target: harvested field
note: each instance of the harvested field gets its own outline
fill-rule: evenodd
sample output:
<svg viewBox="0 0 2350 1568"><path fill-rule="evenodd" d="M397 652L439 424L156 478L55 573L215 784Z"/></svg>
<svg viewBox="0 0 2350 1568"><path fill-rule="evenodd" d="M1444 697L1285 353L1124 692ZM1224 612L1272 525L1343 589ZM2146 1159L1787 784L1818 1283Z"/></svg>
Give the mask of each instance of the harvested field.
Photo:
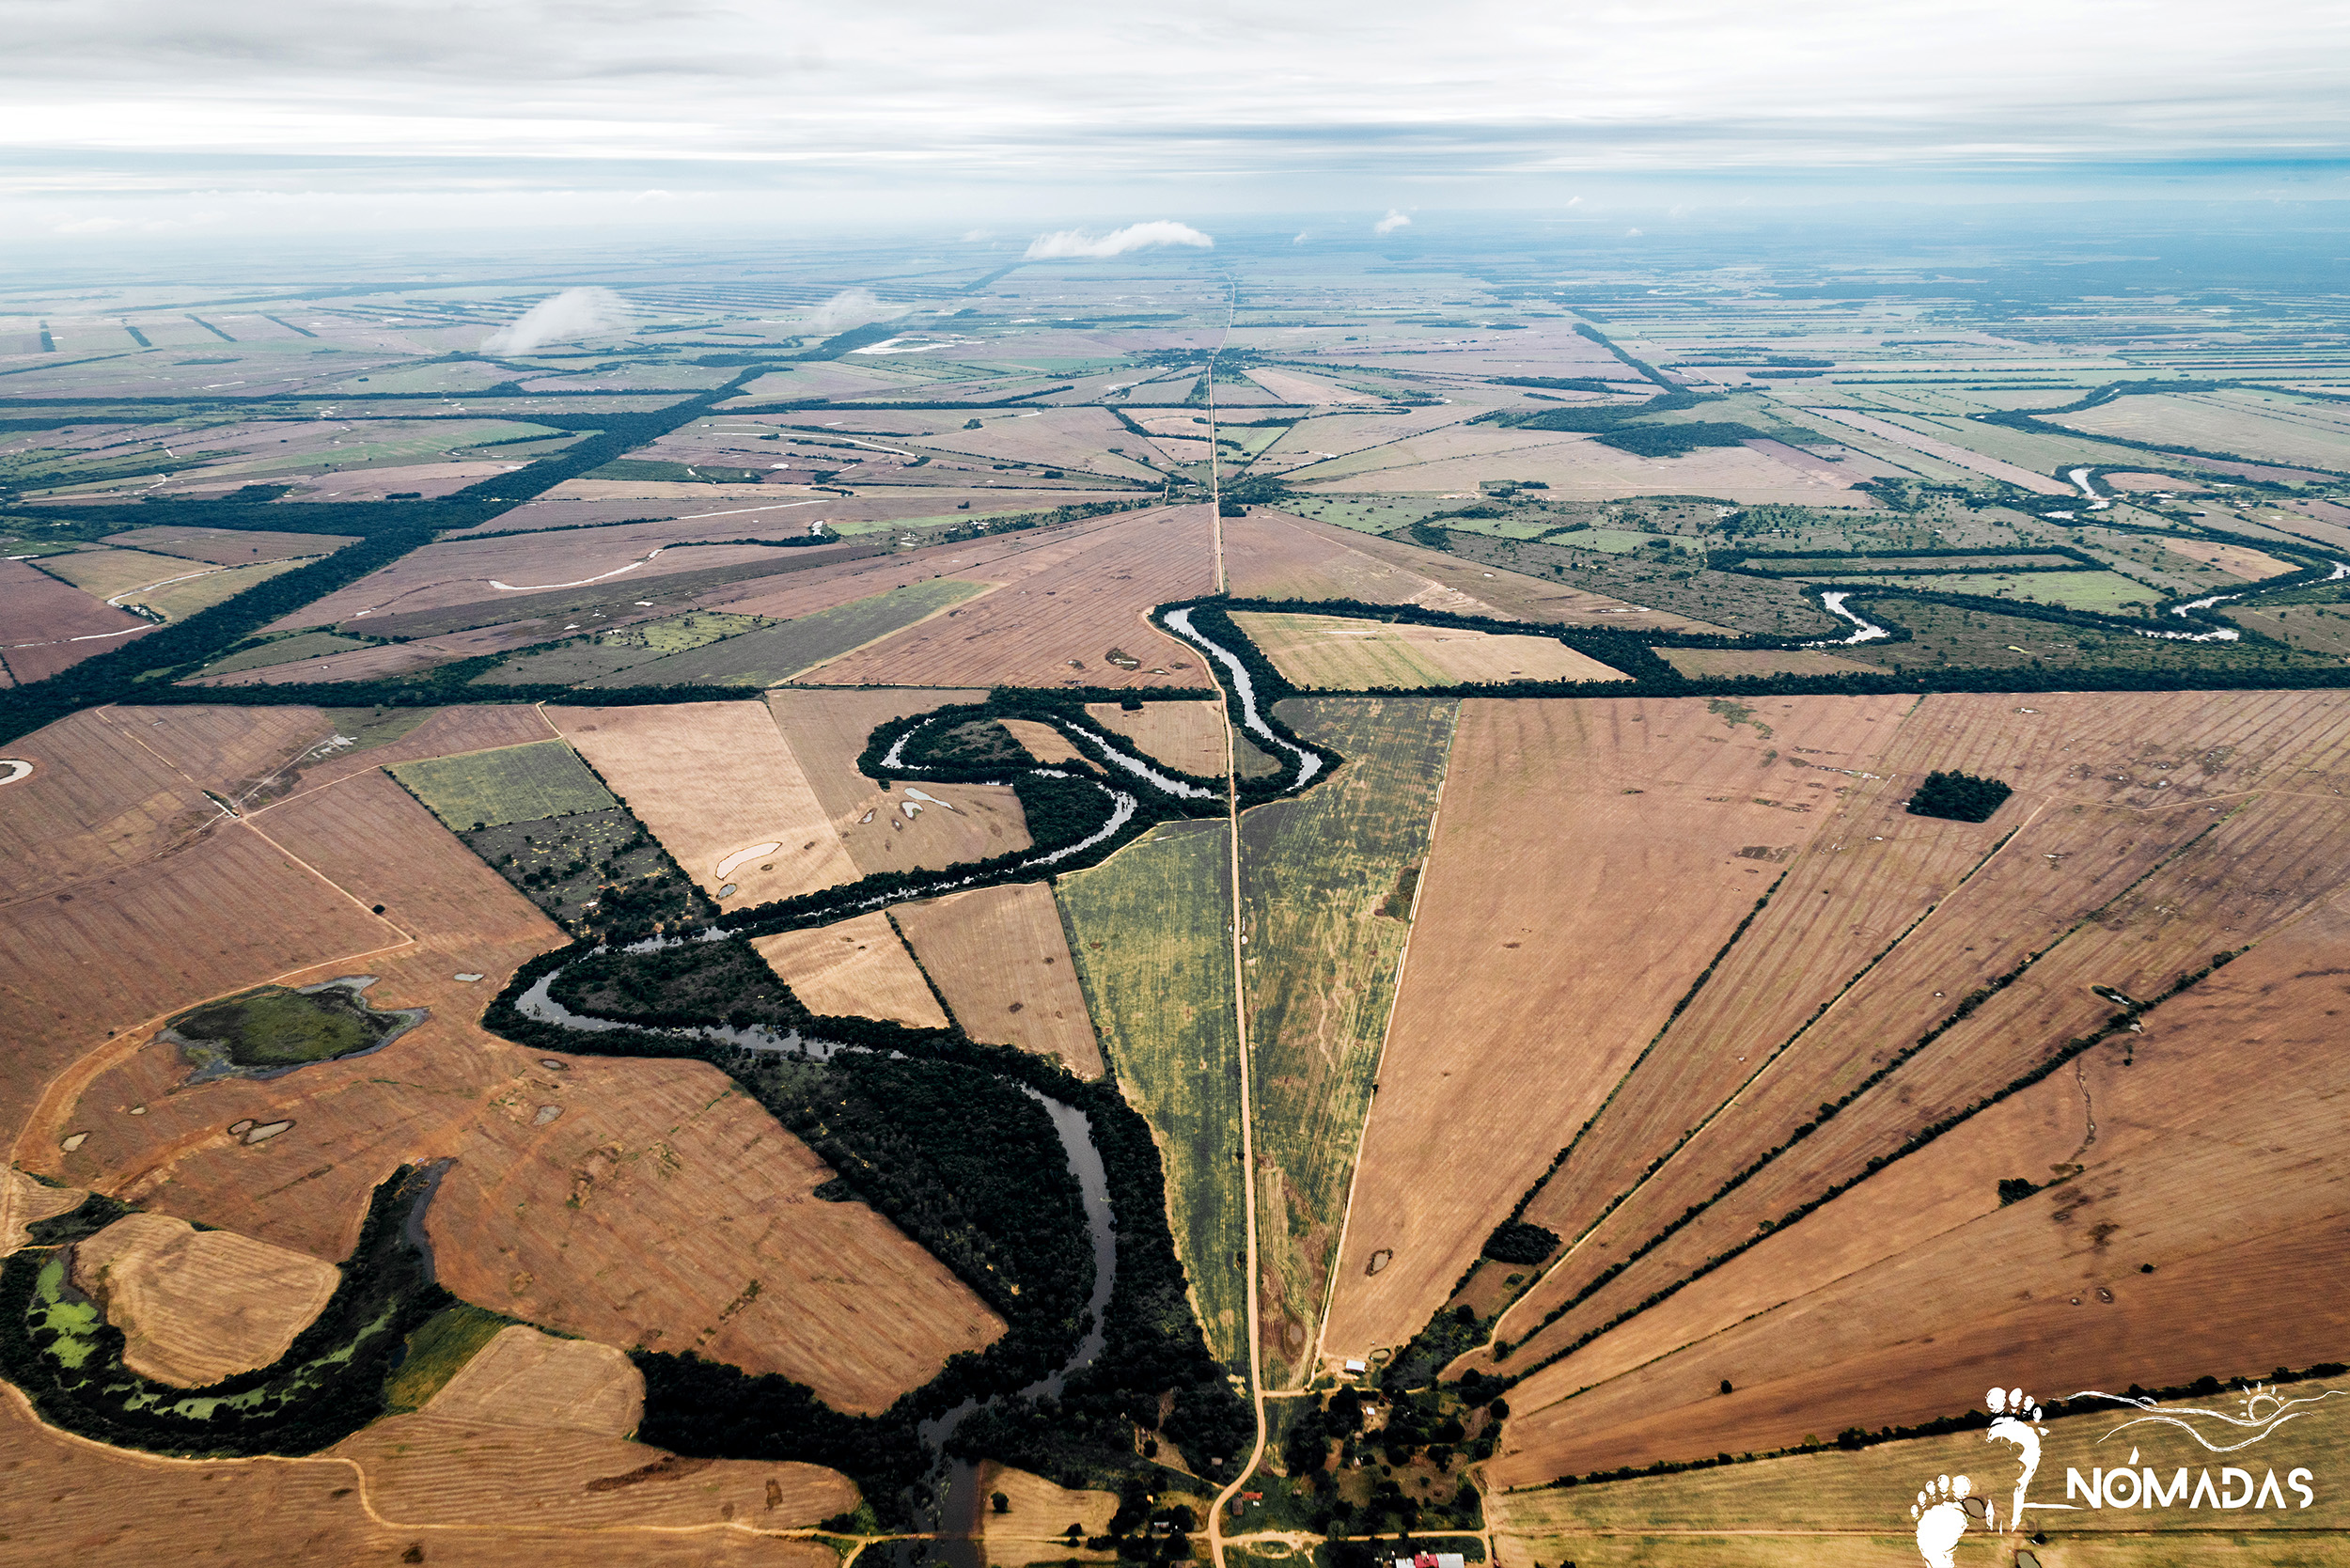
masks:
<svg viewBox="0 0 2350 1568"><path fill-rule="evenodd" d="M924 792L953 807L953 810L927 808L910 819L901 808L902 796L855 771L872 729L887 720L984 698L980 690L786 690L770 691L767 699L776 724L858 873L942 868L1028 847L1032 842L1017 798L1007 786L925 784Z"/></svg>
<svg viewBox="0 0 2350 1568"><path fill-rule="evenodd" d="M1087 1079L1099 1077L1104 1070L1101 1051L1053 895L1043 884L1011 884L896 907L891 913L960 1025L975 1039L1057 1056L1071 1071Z"/></svg>
<svg viewBox="0 0 2350 1568"><path fill-rule="evenodd" d="M1001 1493L1010 1506L1001 1513L986 1507L980 1516L980 1535L987 1561L994 1568L1029 1568L1038 1563L1105 1560L1108 1552L1090 1552L1073 1543L1069 1529L1077 1527L1077 1541L1105 1534L1120 1499L1111 1491L1066 1489L1041 1476L990 1461L981 1466L976 1488L983 1498Z"/></svg>
<svg viewBox="0 0 2350 1568"><path fill-rule="evenodd" d="M0 899L13 900L148 860L221 818L206 790L239 798L255 783L329 731L325 716L312 708L247 709L173 706L155 709L111 708L83 712L11 744L11 754L35 763L35 773L10 789L6 815L0 815Z"/></svg>
<svg viewBox="0 0 2350 1568"><path fill-rule="evenodd" d="M2119 397L2093 408L2044 416L2052 423L2089 432L2234 454L2251 461L2304 464L2337 473L2350 467L2350 434L2335 407L2232 387L2215 391L2165 393Z"/></svg>
<svg viewBox="0 0 2350 1568"><path fill-rule="evenodd" d="M1746 675L1825 674L1865 671L1872 667L1814 650L1762 651L1663 648L1651 650L1681 674L1695 679L1732 679Z"/></svg>
<svg viewBox="0 0 2350 1568"><path fill-rule="evenodd" d="M525 1325L505 1327L458 1372L425 1406L425 1413L441 1418L540 1429L567 1429L622 1438L634 1431L643 1414L644 1379L623 1352L593 1341L554 1339Z"/></svg>
<svg viewBox="0 0 2350 1568"><path fill-rule="evenodd" d="M516 746L389 765L386 770L453 831L608 809L617 805L612 795L569 745L559 741L541 741Z"/></svg>
<svg viewBox="0 0 2350 1568"><path fill-rule="evenodd" d="M1241 1067L1231 982L1228 827L1205 822L1162 824L1101 865L1059 879L1056 891L1105 1058L1127 1098L1151 1122L1166 1168L1170 1226L1208 1347L1230 1368L1246 1365L1246 1215L1239 1131Z"/></svg>
<svg viewBox="0 0 2350 1568"><path fill-rule="evenodd" d="M40 569L102 601L121 596L174 580L218 572L223 567L131 549L88 548L42 558Z"/></svg>
<svg viewBox="0 0 2350 1568"><path fill-rule="evenodd" d="M125 1334L124 1365L145 1376L178 1388L199 1388L277 1361L340 1285L341 1271L330 1262L226 1231L196 1231L185 1222L161 1214L128 1215L74 1248L73 1282L99 1303L110 1323Z"/></svg>
<svg viewBox="0 0 2350 1568"><path fill-rule="evenodd" d="M2165 548L2172 553L2218 568L2239 578L2255 581L2290 573L2297 570L2295 566L2248 547L2199 540L2167 539L2162 541Z"/></svg>
<svg viewBox="0 0 2350 1568"><path fill-rule="evenodd" d="M755 1535L744 1529L711 1529L683 1545L673 1529L579 1529L573 1520L582 1477L549 1466L548 1479L573 1494L521 1521L436 1528L381 1506L384 1496L371 1484L363 1497L350 1464L339 1458L180 1462L100 1447L40 1426L13 1388L0 1389L0 1513L71 1541L75 1561L90 1568L152 1568L157 1562L188 1560L397 1563L410 1551L444 1568L510 1568L519 1561L545 1568L676 1568L684 1562L782 1568L830 1568L836 1555L816 1542ZM509 1473L484 1466L482 1489L493 1490ZM766 1518L762 1486L757 1510L740 1519L747 1527ZM790 1475L797 1466L767 1466L768 1475ZM695 1521L720 1522L716 1506ZM653 1459L658 1452L629 1446L633 1454ZM462 1462L446 1466L463 1481ZM352 1441L365 1443L381 1424Z"/></svg>
<svg viewBox="0 0 2350 1568"><path fill-rule="evenodd" d="M222 565L237 565L325 555L357 541L354 537L325 534L213 528L175 525L133 529L107 537L105 544Z"/></svg>
<svg viewBox="0 0 2350 1568"><path fill-rule="evenodd" d="M1323 379L1284 370L1251 368L1247 373L1254 381L1277 397L1296 404L1310 406L1370 404L1379 402L1378 399L1367 393L1357 392Z"/></svg>
<svg viewBox="0 0 2350 1568"><path fill-rule="evenodd" d="M1035 720L1010 719L999 721L1035 761L1046 764L1079 763L1092 772L1100 770L1062 731L1050 725Z"/></svg>
<svg viewBox="0 0 2350 1568"><path fill-rule="evenodd" d="M26 1226L72 1211L88 1196L84 1189L49 1185L14 1168L0 1167L0 1257L9 1256L24 1247L28 1239Z"/></svg>
<svg viewBox="0 0 2350 1568"><path fill-rule="evenodd" d="M1969 1408L1982 1383L2022 1380L2025 1386L2177 1385L2202 1375L2237 1375L2320 1360L2350 1322L2323 1280L2349 1232L2342 1164L2319 1131L2341 1074L2323 1014L2340 987L2313 974L2346 933L2342 911L2329 903L2151 1015L2127 1045L2101 1044L2049 1085L2069 1087L2094 1114L2096 1132L2057 1170L2030 1171L2047 1189L1978 1216L1573 1399L1512 1420L1496 1478L1509 1484L1586 1467L1584 1456L1711 1452L1732 1421L1758 1447L1792 1442L1839 1417L1904 1424ZM1699 1377L1733 1376L1737 1397L1697 1401ZM2242 1074L2245 1050L2255 1048L2280 1077ZM1810 1218L1764 1246L1802 1249ZM1923 1335L1935 1337L1933 1356L1915 1354ZM2272 1310L2280 1298L2304 1304L2293 1314Z"/></svg>
<svg viewBox="0 0 2350 1568"><path fill-rule="evenodd" d="M336 744L303 753L294 762L264 781L255 799L289 798L362 773L408 761L518 745L555 738L556 732L536 707L513 704L478 704L432 710L401 709L324 709ZM278 709L226 709L223 713L295 713L313 710Z"/></svg>
<svg viewBox="0 0 2350 1568"><path fill-rule="evenodd" d="M367 959L379 1006L429 1006L433 1018L380 1056L316 1065L276 1080L223 1079L174 1094L187 1074L176 1052L154 1043L128 1046L73 1098L60 1097L26 1135L27 1166L86 1173L102 1190L327 1259L348 1254L372 1183L395 1165L424 1155L455 1159L427 1217L441 1282L462 1298L558 1331L615 1344L693 1350L807 1383L837 1408L872 1413L934 1375L953 1353L991 1343L1002 1324L942 1265L863 1203L826 1203L809 1195L834 1172L720 1074L699 1062L549 1058L483 1034L471 1020L520 961L559 943L559 933L385 776L363 774L252 818L323 874L384 903L417 935L409 951ZM230 1124L286 1121L291 1128L256 1147L224 1134ZM55 1138L86 1121L97 1130L74 1152L58 1152Z"/></svg>
<svg viewBox="0 0 2350 1568"><path fill-rule="evenodd" d="M855 880L862 873L849 857L763 702L748 701L608 708L548 708L546 714L695 880L728 908L746 907Z"/></svg>
<svg viewBox="0 0 2350 1568"><path fill-rule="evenodd" d="M124 638L152 629L153 623L124 611L104 605L86 593L24 562L0 560L0 657L20 684L41 680L86 658L118 648Z"/></svg>
<svg viewBox="0 0 2350 1568"><path fill-rule="evenodd" d="M1787 464L1743 446L1700 448L1680 458L1646 458L1602 444L1589 435L1483 427L1456 427L1299 466L1284 473L1286 481L1324 494L1407 489L1420 493L1474 492L1482 479L1508 478L1543 482L1559 500L1594 500L1659 494L1702 495L1737 503L1855 504L1851 486L1863 476Z"/></svg>
<svg viewBox="0 0 2350 1568"><path fill-rule="evenodd" d="M1951 899L1861 985L1699 1136L1545 1280L1540 1297L1591 1289L1603 1260L1649 1238L1695 1201L1703 1213L1521 1347L1520 1354L1549 1354L1840 1184L1866 1176L1871 1158L1889 1158L1931 1125L2039 1066L2064 1040L2088 1036L2115 1011L2097 985L2149 997L2232 943L2256 939L2338 884L2338 873L2308 860L2313 847L2350 840L2350 811L2334 800L2268 795L2242 805L2223 822L2193 805L2153 816L2138 839L2134 878L2108 877L2106 894L2029 945L2042 958L1874 1090L1829 1118L1817 1108L1851 1093L1886 1057L1886 1041L1910 1042L1950 1013L1912 1020L1886 994L1916 996L1916 974L1939 935L1945 952L1962 935L1996 941L2015 926L2039 927L2010 913L2019 903L2038 917L2057 900L2016 899L2014 882L2025 869L2056 882L2074 869L2020 838L1991 870ZM1778 1148L1784 1152L1733 1192L1713 1199L1724 1176ZM1960 964L1940 971L1966 984Z"/></svg>
<svg viewBox="0 0 2350 1568"><path fill-rule="evenodd" d="M211 677L239 674L249 670L360 650L371 646L360 640L329 633L304 633L270 641L217 660L204 667L203 675Z"/></svg>
<svg viewBox="0 0 2350 1568"><path fill-rule="evenodd" d="M856 1488L838 1472L804 1464L682 1458L615 1435L516 1423L476 1416L446 1416L429 1410L380 1421L330 1450L356 1465L366 1474L369 1499L384 1515L430 1529L447 1526L549 1526L581 1533L583 1548L602 1553L639 1531L676 1549L676 1530L699 1528L723 1539L737 1530L805 1529L856 1505ZM822 1544L800 1539L767 1544L824 1553L822 1558L781 1559L799 1568L819 1568L833 1556ZM700 1562L698 1538L695 1556L663 1560Z"/></svg>
<svg viewBox="0 0 2350 1568"><path fill-rule="evenodd" d="M1226 772L1226 716L1220 702L1152 701L1133 712L1110 703L1087 704L1085 712L1096 724L1111 733L1126 738L1138 752L1164 765L1199 777L1219 777Z"/></svg>
<svg viewBox="0 0 2350 1568"><path fill-rule="evenodd" d="M1201 507L1121 514L1107 525L1038 545L994 567L988 576L1008 576L1005 567L1016 565L1020 572L995 592L875 645L825 665L803 678L829 684L1206 685L1206 676L1191 651L1146 622L1147 612L1157 604L1207 592L1213 586L1209 519ZM1131 672L1107 660L1119 649L1142 662Z"/></svg>
<svg viewBox="0 0 2350 1568"><path fill-rule="evenodd" d="M1300 798L1256 808L1242 818L1242 911L1253 956L1246 964L1253 1073L1259 1234L1261 1353L1273 1382L1302 1383L1309 1371L1354 1168L1410 923L1412 894L1424 855L1458 708L1451 699L1292 699L1278 713L1304 737L1334 747L1348 760L1330 781Z"/></svg>
<svg viewBox="0 0 2350 1568"><path fill-rule="evenodd" d="M1224 520L1229 587L1234 597L1359 600L1367 603L1407 604L1461 614L1561 623L1666 630L1720 631L1718 626L1490 565L1257 506L1246 518Z"/></svg>
<svg viewBox="0 0 2350 1568"><path fill-rule="evenodd" d="M805 1007L822 1016L858 1016L894 1021L916 1028L946 1028L948 1021L886 914L876 912L829 925L757 938L751 944Z"/></svg>
<svg viewBox="0 0 2350 1568"><path fill-rule="evenodd" d="M1766 713L1697 700L1471 700L1463 705L1415 934L1368 1128L1324 1351L1353 1356L1406 1341L1439 1307L1483 1241L1665 1022L1678 998L1769 886L1769 856L1800 849L1829 818L1845 776L1776 769L1781 754L1805 747L1825 766L1867 768L1906 705L1900 699L1769 698ZM1674 887L1672 900L1623 902L1620 889ZM1518 1087L1509 1097L1479 1096L1472 1083L1491 1079ZM1545 818L1571 811L1574 834L1546 828ZM1449 1156L1464 1147L1480 1152L1475 1162Z"/></svg>
<svg viewBox="0 0 2350 1568"><path fill-rule="evenodd" d="M1879 442L1932 458L1953 467L1982 474L2041 494L2071 496L2076 494L2070 485L2034 471L1856 411L1847 409L1810 407L1801 411L1834 427L1843 427L1876 438Z"/></svg>
<svg viewBox="0 0 2350 1568"><path fill-rule="evenodd" d="M14 1043L0 1087L0 1105L23 1113L67 1062L112 1035L120 1048L185 1006L275 980L333 978L306 972L327 960L370 954L400 946L403 933L244 825L230 825L163 859L112 868L105 881L73 884L73 891L18 903L0 925L0 994L5 999ZM74 1127L30 1129L19 1139L16 1157L29 1168L57 1175L55 1141ZM141 1128L110 1107L82 1148L93 1165L125 1152L117 1135ZM186 1074L174 1051L159 1093ZM218 917L224 906L243 912L233 922ZM118 1102L125 1107L145 1103L142 1094Z"/></svg>
<svg viewBox="0 0 2350 1568"><path fill-rule="evenodd" d="M687 651L679 652L585 683L604 686L677 684L776 685L825 662L898 633L986 591L985 585L952 579L937 579L907 586Z"/></svg>
<svg viewBox="0 0 2350 1568"><path fill-rule="evenodd" d="M1232 619L1292 684L1310 690L1404 689L1518 681L1619 681L1630 678L1551 638L1333 617L1241 612Z"/></svg>

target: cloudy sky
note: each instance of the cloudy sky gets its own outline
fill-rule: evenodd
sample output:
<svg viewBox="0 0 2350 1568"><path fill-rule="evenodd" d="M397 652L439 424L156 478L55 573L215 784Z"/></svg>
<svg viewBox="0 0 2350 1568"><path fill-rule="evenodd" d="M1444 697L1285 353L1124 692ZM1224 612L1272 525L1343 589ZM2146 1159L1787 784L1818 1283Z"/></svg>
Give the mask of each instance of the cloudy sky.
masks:
<svg viewBox="0 0 2350 1568"><path fill-rule="evenodd" d="M508 0L0 0L0 227L22 234L169 233L209 226L319 230L638 222L788 225L1085 221L1363 206L1376 212L1668 197L1679 189L1809 197L1836 190L2342 196L2350 131L2350 8L2335 0L1798 0L1794 6L1645 0L1139 6L1058 0L848 5Z"/></svg>

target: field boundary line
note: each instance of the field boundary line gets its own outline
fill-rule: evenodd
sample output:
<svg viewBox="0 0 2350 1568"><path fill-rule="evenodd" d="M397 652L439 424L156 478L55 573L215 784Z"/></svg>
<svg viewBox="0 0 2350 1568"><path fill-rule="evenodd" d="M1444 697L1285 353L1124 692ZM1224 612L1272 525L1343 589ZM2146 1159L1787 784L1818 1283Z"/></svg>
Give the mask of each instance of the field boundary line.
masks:
<svg viewBox="0 0 2350 1568"><path fill-rule="evenodd" d="M53 1118L51 1100L69 1088L76 1099L96 1078L152 1042L152 1033L167 1016L266 985L275 984L320 970L409 950L421 950L421 942L370 907L254 827L255 836L373 917L402 935L402 941L384 947L334 955L167 1008L121 1031L116 1038L63 1065L34 1101L11 1143L10 1161L21 1165L26 1156L25 1140Z"/></svg>
<svg viewBox="0 0 2350 1568"><path fill-rule="evenodd" d="M1002 583L984 583L979 593L941 605L914 621L889 631L795 671L774 685L744 689L763 692L786 688L803 675L811 674L830 665L862 652L922 626L951 612L979 604L1010 585ZM967 577L953 580L971 581Z"/></svg>
<svg viewBox="0 0 2350 1568"><path fill-rule="evenodd" d="M1678 1218L1665 1222L1662 1228L1628 1253L1622 1262L1553 1311L1534 1332L1538 1334L1561 1319L1604 1290L1625 1270L1647 1256L1658 1246L1712 1210L1715 1205L1770 1165L1794 1146L1790 1142L1761 1155ZM2221 823L2206 825L2203 830L2172 850L2113 896L2087 912L2051 940L2045 948L2031 951L2013 969L1992 982L1986 990L1995 995L2023 977L2042 961L2094 921L2098 916L2136 891L2187 855L2230 818L2223 818ZM1973 1007L1963 1003L1962 1008L1946 1018L1916 1044L1896 1052L1888 1062L1865 1079L1860 1089L1851 1091L1819 1121L1823 1122L1856 1103L1872 1090L1888 1080L1946 1033L1972 1015ZM1636 1316L1726 1262L1795 1222L1792 1219L1774 1223L1771 1231L1740 1243L1729 1251L1707 1261L1671 1283L1657 1298L1628 1309L1595 1332L1605 1332ZM1880 1166L1830 1189L1825 1195L1807 1201L1794 1218L1798 1219L1875 1174L1881 1169L1924 1146L1919 1143L1886 1158ZM2320 895L2295 907L2292 913L2271 925L2263 935L2255 936L2239 954L2302 917L2326 896ZM1515 1377L1519 1381L1566 1358L1590 1341L1590 1335L1567 1348L1552 1353ZM1942 1131L1948 1131L1977 1115L1998 1100L1986 1099L1970 1106ZM2179 993L2177 986L2146 1006L2147 1011ZM1735 1101L1734 1096L1708 1119L1708 1124L1724 1113ZM2020 826L1993 851L1994 855L2023 831ZM2069 1058L2060 1047L2060 1054L2048 1065L2048 1071ZM1922 916L1908 930L1912 932L1928 917ZM1943 1135L1936 1131L1927 1142ZM2012 1091L2015 1086L2012 1081L2007 1089ZM1983 863L1987 864L1991 856L1986 856ZM2094 1039L2105 1038L2103 1032ZM1648 1183L1645 1177L1640 1187Z"/></svg>
<svg viewBox="0 0 2350 1568"><path fill-rule="evenodd" d="M1603 1208L1548 1267L1495 1319L1487 1344L1500 1342L1503 1322L1589 1241L1612 1215L1639 1195L1672 1158L1738 1104L1740 1099L1843 999L2036 820L2047 808L2044 801L2020 824L2004 836L1942 895L1894 935L1891 941L1843 982L1837 992L1774 1050L1710 1112L1674 1142L1658 1162Z"/></svg>
<svg viewBox="0 0 2350 1568"><path fill-rule="evenodd" d="M1387 1011L1378 1051L1371 1065L1371 1090L1356 1137L1339 1233L1331 1254L1331 1265L1311 1346L1302 1367L1305 1384L1309 1385L1320 1367L1330 1311L1342 1260L1370 1125L1376 1109L1376 1089L1406 978L1409 949L1435 855L1443 801L1465 698L1453 698L1454 719L1447 736L1444 760L1427 826L1427 844L1407 917L1403 944L1399 950Z"/></svg>
<svg viewBox="0 0 2350 1568"><path fill-rule="evenodd" d="M1240 1132L1244 1184L1246 1331L1248 1372L1247 1383L1255 1427L1252 1450L1231 1481L1211 1503L1208 1536L1214 1568L1226 1568L1222 1523L1228 1505L1261 1461L1266 1445L1267 1424L1261 1364L1258 1278L1259 1257L1252 1122L1252 1091L1244 948L1236 743L1230 697L1210 662L1207 674L1222 695L1227 748L1228 903L1240 1084ZM1228 279L1228 318L1216 349L1209 356L1206 369L1210 496L1216 591L1222 594L1226 580L1220 491L1220 466L1215 441L1214 370L1236 313L1236 290Z"/></svg>

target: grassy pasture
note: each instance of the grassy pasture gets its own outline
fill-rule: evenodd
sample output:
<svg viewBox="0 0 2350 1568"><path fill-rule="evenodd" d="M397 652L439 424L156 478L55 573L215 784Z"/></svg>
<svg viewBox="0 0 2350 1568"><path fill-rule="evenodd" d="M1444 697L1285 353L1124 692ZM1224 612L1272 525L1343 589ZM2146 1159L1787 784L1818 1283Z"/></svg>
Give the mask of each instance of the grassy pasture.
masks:
<svg viewBox="0 0 2350 1568"><path fill-rule="evenodd" d="M1164 824L1102 865L1060 879L1056 888L1079 975L1113 1075L1153 1129L1165 1162L1170 1226L1210 1350L1234 1371L1246 1368L1246 1215L1240 1149L1240 1063L1228 933L1231 902L1226 823L1204 822Z"/></svg>
<svg viewBox="0 0 2350 1568"><path fill-rule="evenodd" d="M619 804L568 745L556 740L476 753L397 764L388 770L447 826L459 830L608 809Z"/></svg>
<svg viewBox="0 0 2350 1568"><path fill-rule="evenodd" d="M1269 1382L1292 1383L1308 1366L1408 928L1408 899L1402 916L1384 911L1408 870L1423 858L1458 706L1452 699L1387 698L1292 700L1281 713L1304 735L1337 748L1349 760L1330 782L1298 799L1257 808L1242 819L1242 911L1251 956L1245 961L1253 1051L1262 1345Z"/></svg>
<svg viewBox="0 0 2350 1568"><path fill-rule="evenodd" d="M309 632L280 638L243 650L204 667L203 674L223 675L279 665L368 646L364 640L325 632Z"/></svg>
<svg viewBox="0 0 2350 1568"><path fill-rule="evenodd" d="M1991 597L2007 597L2097 613L2119 614L2151 608L2165 596L2164 592L2114 572L2083 572L1838 575L1832 581Z"/></svg>

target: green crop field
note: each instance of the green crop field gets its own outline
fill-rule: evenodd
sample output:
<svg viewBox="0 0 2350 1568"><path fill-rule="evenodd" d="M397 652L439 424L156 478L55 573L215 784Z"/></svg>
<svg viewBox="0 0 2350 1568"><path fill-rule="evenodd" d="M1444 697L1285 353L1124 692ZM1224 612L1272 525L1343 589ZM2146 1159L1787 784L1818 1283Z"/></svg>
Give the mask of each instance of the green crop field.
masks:
<svg viewBox="0 0 2350 1568"><path fill-rule="evenodd" d="M474 684L556 683L582 684L750 632L779 624L764 618L712 611L691 611L616 630L521 650L509 661L476 678Z"/></svg>
<svg viewBox="0 0 2350 1568"><path fill-rule="evenodd" d="M1268 1380L1301 1382L1322 1306L1407 932L1412 874L1422 858L1459 704L1449 698L1292 699L1279 713L1300 734L1338 749L1348 760L1329 782L1297 799L1257 808L1242 818L1242 908L1249 955L1244 963L1252 1049L1260 1248L1260 1316Z"/></svg>
<svg viewBox="0 0 2350 1568"><path fill-rule="evenodd" d="M613 808L619 803L565 742L547 741L465 755L397 764L387 770L446 824L457 830Z"/></svg>
<svg viewBox="0 0 2350 1568"><path fill-rule="evenodd" d="M1228 922L1231 903L1227 824L1209 822L1163 824L1101 866L1062 878L1056 888L1080 978L1112 1072L1127 1098L1152 1124L1164 1159L1170 1225L1210 1350L1234 1370L1246 1370L1246 1209L1240 1151L1240 1064Z"/></svg>
<svg viewBox="0 0 2350 1568"><path fill-rule="evenodd" d="M681 652L583 683L601 686L678 684L773 685L854 649L901 630L933 614L985 591L984 585L939 577Z"/></svg>

